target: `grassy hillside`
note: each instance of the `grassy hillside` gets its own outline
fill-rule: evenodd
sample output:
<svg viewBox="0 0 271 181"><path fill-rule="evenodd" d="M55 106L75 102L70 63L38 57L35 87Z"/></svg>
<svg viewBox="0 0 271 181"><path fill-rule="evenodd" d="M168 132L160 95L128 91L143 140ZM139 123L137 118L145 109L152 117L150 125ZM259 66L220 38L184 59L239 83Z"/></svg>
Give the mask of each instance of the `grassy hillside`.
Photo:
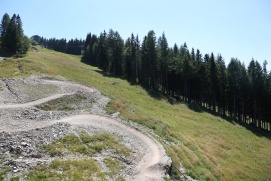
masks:
<svg viewBox="0 0 271 181"><path fill-rule="evenodd" d="M38 51L32 51L22 58L9 58L0 62L0 77L25 77L34 74L38 75L45 74L52 76L62 76L70 80L81 82L94 86L112 99L108 108L109 112L119 111L123 117L147 126L152 129L159 135L168 141L171 145L165 145L176 166L182 163L190 175L200 180L271 180L271 138L270 134L258 134L259 132L253 132L237 124L229 122L219 117L214 116L199 109L190 109L188 105L171 100L171 105L167 99L162 96L150 96L149 93L139 86L132 86L125 80L103 75L99 69L84 64L80 62L80 57L68 55L44 49L38 48Z"/></svg>

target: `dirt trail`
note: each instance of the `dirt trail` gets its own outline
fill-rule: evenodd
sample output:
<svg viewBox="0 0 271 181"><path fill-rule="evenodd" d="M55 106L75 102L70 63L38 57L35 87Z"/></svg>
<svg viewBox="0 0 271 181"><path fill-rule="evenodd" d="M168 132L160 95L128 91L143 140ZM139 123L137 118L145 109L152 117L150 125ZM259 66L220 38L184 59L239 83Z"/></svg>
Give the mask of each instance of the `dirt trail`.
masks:
<svg viewBox="0 0 271 181"><path fill-rule="evenodd" d="M38 105L52 100L60 98L66 95L72 95L76 93L64 93L62 94L57 94L44 98L34 101L26 103L20 104L3 104L1 105L0 103L0 109L4 109L17 108L22 108Z"/></svg>
<svg viewBox="0 0 271 181"><path fill-rule="evenodd" d="M6 124L5 127L0 129L6 132L10 132L27 131L48 126L59 123L67 123L74 126L84 126L93 127L96 129L100 129L111 132L118 132L126 135L132 139L130 140L137 140L130 143L132 144L138 144L140 146L144 147L145 150L141 153L141 160L137 163L135 167L134 174L129 180L141 180L139 181L148 180L165 180L163 179L166 175L166 172L170 163L170 160L167 156L163 147L155 140L149 135L140 131L140 130L131 127L116 119L111 118L107 115L102 115L88 114L84 113L75 115L61 117L60 119L54 119L43 121L37 121L33 120L21 121L19 120L13 124ZM22 104L0 104L0 110L12 110L17 108L21 108L32 107L43 103L52 100L62 97L66 95L70 95L75 94L76 91L72 90L72 88L80 89L82 91L93 92L98 91L82 84L73 83L65 81L51 80L43 80L47 83L57 85L61 87L71 87L70 92L59 93L43 98L30 102ZM0 117L0 123L4 121ZM27 121L27 127L24 125ZM134 147L138 147L137 145Z"/></svg>
<svg viewBox="0 0 271 181"><path fill-rule="evenodd" d="M73 125L73 124L78 125L95 125L95 126L99 125L103 127L110 127L114 126L130 135L130 136L135 137L143 144L147 147L145 154L142 159L138 164L138 170L134 180L162 180L162 179L165 175L165 170L154 169L157 166L163 161L162 158L165 154L163 147L150 137L143 133L125 125L113 119L106 117L96 115L92 115L86 114L84 115L79 115L73 116L56 121L57 122L66 122Z"/></svg>

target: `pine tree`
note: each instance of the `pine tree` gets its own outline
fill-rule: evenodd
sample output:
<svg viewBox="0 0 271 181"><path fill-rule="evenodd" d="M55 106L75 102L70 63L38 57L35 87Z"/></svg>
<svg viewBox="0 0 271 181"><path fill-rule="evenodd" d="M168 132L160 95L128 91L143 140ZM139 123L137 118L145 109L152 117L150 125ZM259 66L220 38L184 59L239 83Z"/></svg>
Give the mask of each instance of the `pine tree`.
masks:
<svg viewBox="0 0 271 181"><path fill-rule="evenodd" d="M168 58L169 50L167 40L164 33L163 32L162 37L159 38L158 43L158 52L159 62L158 60L159 68L159 76L161 80L160 80L162 88L162 92L164 93L168 93Z"/></svg>
<svg viewBox="0 0 271 181"><path fill-rule="evenodd" d="M178 94L178 90L177 89L179 82L179 74L177 72L177 67L179 59L179 50L177 45L175 44L173 48L169 49L168 64L168 89L169 95L174 96Z"/></svg>
<svg viewBox="0 0 271 181"><path fill-rule="evenodd" d="M23 34L22 23L20 16L15 14L12 17L10 21L9 20L9 16L6 14L5 14L2 21L1 26L2 45L5 50L10 52L13 53L26 53L28 49L30 43L28 38Z"/></svg>
<svg viewBox="0 0 271 181"><path fill-rule="evenodd" d="M155 34L153 30L152 30L148 32L148 35L146 41L147 54L147 58L149 63L149 67L148 69L149 73L150 73L148 77L149 77L150 82L149 83L149 87L153 89L157 89L157 56L156 43L156 39Z"/></svg>
<svg viewBox="0 0 271 181"><path fill-rule="evenodd" d="M145 36L142 43L141 48L141 56L140 67L139 65L140 69L140 80L141 84L145 87L149 86L149 76L150 78L149 73L150 63L148 58L147 41L147 36Z"/></svg>
<svg viewBox="0 0 271 181"><path fill-rule="evenodd" d="M179 68L178 68L181 74L182 79L182 83L179 85L183 85L182 89L184 100L185 101L191 102L190 91L191 85L192 69L191 62L190 58L191 59L186 43L184 43L184 44L180 49L180 54L181 58L179 64Z"/></svg>
<svg viewBox="0 0 271 181"><path fill-rule="evenodd" d="M85 41L84 44L84 55L82 59L82 61L88 64L92 65L97 66L97 47L98 39L96 35L94 34L89 33L89 35L88 33Z"/></svg>
<svg viewBox="0 0 271 181"><path fill-rule="evenodd" d="M105 31L102 33L101 33L99 38L98 45L98 64L99 68L101 68L104 72L108 72L109 70L109 65L108 50L107 39L107 35Z"/></svg>
<svg viewBox="0 0 271 181"><path fill-rule="evenodd" d="M223 114L224 116L226 113L226 91L227 83L226 68L225 63L223 58L220 53L217 57L217 65L218 83L218 101L219 113Z"/></svg>
<svg viewBox="0 0 271 181"><path fill-rule="evenodd" d="M200 104L201 106L204 101L204 96L206 91L207 85L207 80L206 65L203 61L202 54L201 54L199 49L197 49L195 59L196 59L195 74L196 84L195 88L197 93L196 93L197 95L195 99L197 100L194 100Z"/></svg>
<svg viewBox="0 0 271 181"><path fill-rule="evenodd" d="M237 114L237 110L239 109L238 105L239 99L240 82L241 74L241 64L239 60L234 58L232 58L229 64L227 69L228 73L229 89L229 99L228 97L229 103L229 109L232 114L232 111L234 115L234 119L236 118Z"/></svg>
<svg viewBox="0 0 271 181"><path fill-rule="evenodd" d="M130 53L131 69L132 76L131 79L131 83L134 84L136 83L137 73L137 64L136 59L137 61L136 56L136 41L134 36L133 33L132 33L130 41L131 41L130 44L131 45L130 49Z"/></svg>
<svg viewBox="0 0 271 181"><path fill-rule="evenodd" d="M9 51L13 53L16 53L17 48L16 35L16 17L15 13L12 17L10 22L6 33L7 41L7 48L6 46L7 51Z"/></svg>
<svg viewBox="0 0 271 181"><path fill-rule="evenodd" d="M5 49L7 48L7 32L10 22L10 18L8 14L6 13L5 13L2 19L0 27L1 42L1 46Z"/></svg>
<svg viewBox="0 0 271 181"><path fill-rule="evenodd" d="M216 112L216 108L217 92L218 85L217 76L217 71L215 59L213 53L211 53L210 60L208 64L209 64L209 74L210 86L210 90L209 94L212 104L212 108L214 112Z"/></svg>
<svg viewBox="0 0 271 181"><path fill-rule="evenodd" d="M140 42L137 34L135 41L136 55L136 82L137 84L140 83L139 76L140 78L139 74L140 76L140 60L141 62L140 58L141 54L140 46Z"/></svg>
<svg viewBox="0 0 271 181"><path fill-rule="evenodd" d="M241 103L242 109L241 107L242 117L243 117L242 120L243 122L247 122L247 116L249 100L249 83L248 76L246 68L244 64L242 64L241 67L241 72L240 89L240 95Z"/></svg>
<svg viewBox="0 0 271 181"><path fill-rule="evenodd" d="M124 46L123 41L118 32L111 29L110 28L107 39L108 43L108 50L109 66L110 72L111 72L115 75L122 75L122 68L123 56L123 52Z"/></svg>
<svg viewBox="0 0 271 181"><path fill-rule="evenodd" d="M132 68L131 53L131 40L129 37L125 42L125 47L124 45L125 49L124 53L125 59L124 57L125 66L124 66L125 68L124 73L126 77L129 82L132 82L132 71L133 73Z"/></svg>

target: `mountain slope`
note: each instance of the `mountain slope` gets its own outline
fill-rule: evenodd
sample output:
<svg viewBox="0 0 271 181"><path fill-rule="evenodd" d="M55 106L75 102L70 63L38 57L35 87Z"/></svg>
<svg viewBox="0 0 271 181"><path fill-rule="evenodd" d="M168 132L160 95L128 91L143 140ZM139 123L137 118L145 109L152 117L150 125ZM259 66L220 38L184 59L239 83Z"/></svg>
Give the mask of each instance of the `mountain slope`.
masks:
<svg viewBox="0 0 271 181"><path fill-rule="evenodd" d="M104 94L112 99L108 107L108 111L113 113L119 111L124 118L129 119L142 124L150 128L166 141L165 147L167 148L169 154L173 159L175 166L179 168L181 162L188 174L200 180L271 180L271 146L270 133L262 134L258 131L253 132L233 122L229 122L219 117L214 116L198 108L197 109L182 103L172 100L173 104L170 104L167 99L162 96L152 96L142 88L138 86L131 86L127 81L107 75L103 75L99 69L84 64L80 62L80 57L68 55L44 49L38 48L38 51L31 51L25 57L16 59L10 58L0 62L0 77L24 77L33 74L47 74L51 76L64 77L70 80L80 82L94 86ZM177 171L173 169L173 174Z"/></svg>

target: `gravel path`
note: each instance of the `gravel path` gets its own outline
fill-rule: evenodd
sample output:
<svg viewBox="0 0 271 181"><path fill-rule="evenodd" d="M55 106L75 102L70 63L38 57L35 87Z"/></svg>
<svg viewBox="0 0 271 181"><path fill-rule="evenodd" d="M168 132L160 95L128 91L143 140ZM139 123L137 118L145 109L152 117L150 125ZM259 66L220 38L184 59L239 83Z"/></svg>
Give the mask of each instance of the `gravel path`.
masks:
<svg viewBox="0 0 271 181"><path fill-rule="evenodd" d="M129 124L114 114L114 116L107 115L104 109L109 100L108 98L104 96L96 89L77 83L59 80L55 80L44 77L32 77L25 79L0 79L0 87L1 85L0 95L0 154L10 161L4 164L14 167L13 172L8 175L13 176L17 174L26 172L40 161L49 161L52 159L45 155L37 156L38 152L37 149L40 144L49 143L60 137L80 129L84 129L90 134L96 134L102 132L108 132L121 138L123 143L133 151L132 156L125 160L125 167L120 175L127 180L165 180L162 178L167 177L167 172L171 164L171 160L166 154L164 148L154 139L148 134L143 132L140 126L133 123ZM37 108L36 106L49 101L66 96L75 94L80 94L88 99L84 101L77 107L91 107L88 109L81 109L74 111L44 111ZM19 145L22 150L22 155L18 158L12 152L10 148L15 148ZM95 156L97 160L103 157L103 153Z"/></svg>

